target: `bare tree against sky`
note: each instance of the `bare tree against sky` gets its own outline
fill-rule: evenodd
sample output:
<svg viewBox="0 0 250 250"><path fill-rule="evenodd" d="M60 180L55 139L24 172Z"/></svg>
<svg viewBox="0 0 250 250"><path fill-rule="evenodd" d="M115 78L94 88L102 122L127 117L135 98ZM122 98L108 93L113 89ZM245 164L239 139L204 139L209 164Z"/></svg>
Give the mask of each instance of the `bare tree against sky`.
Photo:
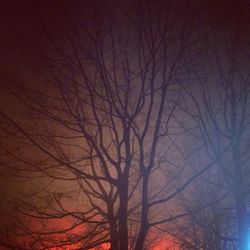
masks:
<svg viewBox="0 0 250 250"><path fill-rule="evenodd" d="M43 163L22 162L22 170L29 171L32 167L55 180L71 181L80 198L86 201L85 207L80 210L67 206L65 201L69 193L65 190L49 193L47 200L50 209L35 204L23 203L24 207L17 209L26 214L43 219L66 217L73 217L74 224L70 229L76 228L81 224L86 224L90 234L77 237L73 242L83 241L84 248L89 248L108 241L113 249L128 249L131 237L136 237L134 249L142 249L150 227L172 220L176 217L150 218L150 212L171 200L181 192L187 184L182 185L168 197L161 195L167 191L170 180L165 180L157 186L158 191L150 188L158 176L170 143L164 140L176 106L167 102L166 96L170 94L177 99L179 95L176 85L176 77L186 62L184 56L190 34L189 30L192 19L190 13L170 2L167 9L160 4L145 7L135 4L131 7L126 5L102 6L98 4L91 9L88 18L80 21L72 32L62 37L56 38L47 33L48 41L47 45L35 50L33 54L41 59L45 70L46 78L34 88L29 84L22 84L11 91L16 98L28 111L31 118L23 125L2 111L1 116L14 127L22 137L35 147L34 153L40 151L40 156L45 158ZM131 226L133 235L129 235L128 223L132 220ZM96 12L104 15L92 15ZM49 91L44 91L45 85ZM177 218L183 215L178 213Z"/></svg>
<svg viewBox="0 0 250 250"><path fill-rule="evenodd" d="M70 20L63 26L55 24L56 28L45 27L39 41L28 41L29 53L27 65L18 67L19 74L9 74L8 65L1 70L1 86L2 94L0 115L1 121L1 173L12 176L13 180L25 180L28 190L25 195L14 197L16 220L19 230L12 230L18 235L23 234L30 239L28 249L44 249L67 246L74 244L80 249L88 249L108 243L113 250L141 249L149 248L155 233L167 231L169 224L175 232L185 216L202 221L206 212L213 217L212 210L231 191L238 217L239 239L239 250L245 250L247 235L247 201L249 194L248 156L249 152L249 99L248 40L243 26L239 34L237 28L243 21L235 22L239 15L221 20L233 20L221 26L217 15L211 15L211 5L182 1L152 1L118 2L108 1L104 4L97 1L90 3L80 2L63 17ZM211 198L207 193L202 202L196 202L195 197L201 194L194 190L198 182L204 189L211 180L211 191L217 183L222 188ZM204 227L199 227L195 244L209 238L204 236ZM208 16L204 15L204 11L209 11ZM190 243L186 238L182 242ZM210 17L217 17L211 22ZM201 28L199 22L205 24ZM213 173L216 178L210 178Z"/></svg>
<svg viewBox="0 0 250 250"><path fill-rule="evenodd" d="M226 13L227 18L220 20L216 20L216 30L210 33L204 40L204 54L192 63L192 73L196 79L192 81L189 87L182 85L190 99L190 101L185 110L189 113L200 129L202 137L205 143L208 155L213 159L217 158L220 170L224 175L224 180L233 197L235 209L237 216L237 223L239 242L239 249L246 249L249 243L249 215L247 211L249 204L249 173L248 169L249 161L249 103L249 70L247 65L249 65L249 36L245 32L244 26L240 26L242 22L239 15L237 15L231 10ZM222 151L226 146L227 150Z"/></svg>

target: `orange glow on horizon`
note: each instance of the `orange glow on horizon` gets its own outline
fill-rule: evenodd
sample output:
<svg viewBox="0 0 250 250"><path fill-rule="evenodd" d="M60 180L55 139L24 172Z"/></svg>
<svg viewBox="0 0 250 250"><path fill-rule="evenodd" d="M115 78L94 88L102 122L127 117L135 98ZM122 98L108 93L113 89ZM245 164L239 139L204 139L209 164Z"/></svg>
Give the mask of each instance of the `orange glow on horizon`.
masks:
<svg viewBox="0 0 250 250"><path fill-rule="evenodd" d="M84 225L80 225L75 228L71 230L66 233L60 234L51 234L50 239L46 240L46 238L43 239L44 243L48 245L46 249L51 250L72 250L77 249L84 246L82 241L76 243L70 244L70 239L68 243L65 241L65 245L59 246L61 240L65 240L69 237L74 234L83 234L86 229ZM152 232L148 233L154 238L154 246L150 247L150 250L179 250L179 248L172 237L168 235L158 235L157 237L157 232L150 231ZM72 225L73 221L64 219L65 220L57 219L52 219L54 220L49 222L45 227L37 221L30 222L29 226L35 231L40 232L53 230L55 228L62 230L68 228ZM32 241L32 237L26 236L20 236L15 238L16 242L21 245L25 247L29 247L29 245ZM105 243L100 246L95 247L88 250L108 250L110 246L108 243ZM43 246L38 244L39 245L35 245L35 249L39 249ZM57 244L58 242L58 246L52 246Z"/></svg>

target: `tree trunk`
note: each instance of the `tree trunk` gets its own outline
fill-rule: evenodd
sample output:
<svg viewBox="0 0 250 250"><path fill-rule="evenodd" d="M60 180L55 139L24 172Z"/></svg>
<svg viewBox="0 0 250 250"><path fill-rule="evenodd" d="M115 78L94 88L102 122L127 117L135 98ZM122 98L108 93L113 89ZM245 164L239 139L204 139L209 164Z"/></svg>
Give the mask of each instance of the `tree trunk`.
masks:
<svg viewBox="0 0 250 250"><path fill-rule="evenodd" d="M243 195L238 195L236 198L236 205L237 213L238 225L239 243L239 250L249 250L248 235L249 231L248 226L248 219L246 207Z"/></svg>
<svg viewBox="0 0 250 250"><path fill-rule="evenodd" d="M221 230L220 227L221 221L220 219L221 213L220 213L216 211L214 211L214 220L215 230L214 234L215 238L215 250L221 250L221 241L220 234Z"/></svg>
<svg viewBox="0 0 250 250"><path fill-rule="evenodd" d="M127 180L123 180L121 184L119 194L120 200L119 219L119 244L120 242L119 250L128 250L128 233L127 216L128 198L128 182Z"/></svg>
<svg viewBox="0 0 250 250"><path fill-rule="evenodd" d="M239 240L238 244L239 246L239 250L248 250L248 227L249 225L246 206L245 201L245 196L243 179L242 172L240 155L239 148L239 143L235 142L233 145L234 168L235 181L234 186L235 184L235 189L234 191L236 207L237 216L238 232Z"/></svg>
<svg viewBox="0 0 250 250"><path fill-rule="evenodd" d="M109 221L110 237L110 250L117 250L119 249L117 227L116 220L113 213L113 204L110 204L109 208L108 206Z"/></svg>
<svg viewBox="0 0 250 250"><path fill-rule="evenodd" d="M238 131L237 122L237 113L235 101L235 97L233 94L231 110L232 138L232 145L233 163L234 185L234 193L236 205L237 218L239 242L238 241L239 250L248 250L248 228L249 224L248 219L245 200L245 196L244 179L242 169L242 164L240 148L240 135Z"/></svg>
<svg viewBox="0 0 250 250"><path fill-rule="evenodd" d="M112 227L114 226L110 227L110 250L117 250L119 249L118 242L117 234L116 229L115 229Z"/></svg>
<svg viewBox="0 0 250 250"><path fill-rule="evenodd" d="M150 174L146 173L144 175L142 187L142 207L141 222L141 226L140 230L136 243L135 250L142 250L143 248L144 243L148 230L148 190L149 175Z"/></svg>

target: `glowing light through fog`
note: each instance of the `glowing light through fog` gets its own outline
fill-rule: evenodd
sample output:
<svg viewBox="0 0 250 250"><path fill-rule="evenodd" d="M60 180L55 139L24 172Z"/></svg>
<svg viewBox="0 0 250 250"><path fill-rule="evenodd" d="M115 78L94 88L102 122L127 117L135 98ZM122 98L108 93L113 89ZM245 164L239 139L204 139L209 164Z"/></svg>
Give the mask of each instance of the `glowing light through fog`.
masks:
<svg viewBox="0 0 250 250"><path fill-rule="evenodd" d="M247 250L250 250L250 230L248 230L247 244Z"/></svg>

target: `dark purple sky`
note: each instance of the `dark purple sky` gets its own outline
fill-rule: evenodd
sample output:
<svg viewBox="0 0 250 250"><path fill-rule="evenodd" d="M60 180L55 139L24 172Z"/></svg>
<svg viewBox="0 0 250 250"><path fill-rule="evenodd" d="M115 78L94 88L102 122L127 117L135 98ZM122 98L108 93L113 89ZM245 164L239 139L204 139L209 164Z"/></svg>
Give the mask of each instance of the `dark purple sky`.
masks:
<svg viewBox="0 0 250 250"><path fill-rule="evenodd" d="M22 53L20 48L26 43L41 37L43 32L43 26L52 31L60 32L64 32L64 28L72 21L80 3L86 7L95 1L88 1L84 0L80 1L60 0L15 0L13 1L2 1L0 11L0 30L1 34L0 45L0 59L1 64L4 64L3 60L8 59L10 54ZM248 0L243 1L219 0L203 0L205 1L193 0L187 1L179 0L180 4L192 3L194 8L201 8L200 15L203 16L208 14L214 20L219 19L223 22L226 28L228 21L233 19L237 22L236 26L243 35L249 29L250 1ZM142 3L146 4L147 0Z"/></svg>
<svg viewBox="0 0 250 250"><path fill-rule="evenodd" d="M0 65L1 71L9 70L14 71L16 67L21 67L27 58L27 47L34 46L37 41L42 39L44 28L53 31L59 32L69 21L69 13L71 8L70 1L60 0L46 1L21 1L15 0L17 1L7 1L1 3L0 14L0 30L1 34L0 45Z"/></svg>

